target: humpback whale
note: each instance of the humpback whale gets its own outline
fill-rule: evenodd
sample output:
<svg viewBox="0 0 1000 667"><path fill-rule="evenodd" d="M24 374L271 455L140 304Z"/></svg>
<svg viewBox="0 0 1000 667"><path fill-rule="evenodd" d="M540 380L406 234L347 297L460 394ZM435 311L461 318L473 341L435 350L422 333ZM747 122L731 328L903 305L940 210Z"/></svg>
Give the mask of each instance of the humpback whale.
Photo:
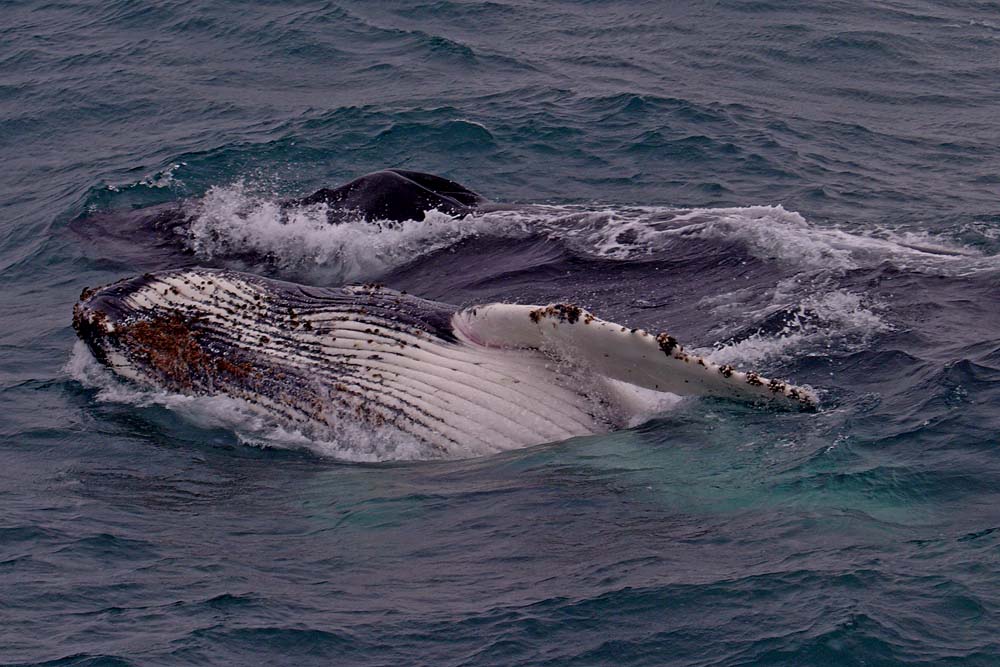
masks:
<svg viewBox="0 0 1000 667"><path fill-rule="evenodd" d="M809 409L817 404L812 390L719 365L688 352L666 332L657 335L604 321L572 303L537 306L496 303L460 308L372 285L325 288L301 285L228 270L196 268L146 274L83 292L73 311L73 326L97 359L124 379L146 386L194 396L222 395L234 398L278 423L308 432L337 426L344 419L376 426L391 425L446 455L475 440L481 451L500 451L605 431L615 427L598 404L628 393L630 387L682 395L715 397ZM588 379L583 383L566 369L583 369Z"/></svg>

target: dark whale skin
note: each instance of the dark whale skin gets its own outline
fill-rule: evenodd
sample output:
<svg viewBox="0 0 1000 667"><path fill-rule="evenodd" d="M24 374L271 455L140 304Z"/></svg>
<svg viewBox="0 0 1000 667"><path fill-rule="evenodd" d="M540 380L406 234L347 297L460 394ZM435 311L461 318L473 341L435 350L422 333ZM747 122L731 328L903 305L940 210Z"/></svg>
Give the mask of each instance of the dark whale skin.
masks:
<svg viewBox="0 0 1000 667"><path fill-rule="evenodd" d="M453 215L461 215L469 213L486 200L478 194L453 181L435 175L412 171L389 169L368 174L334 189L324 188L307 197L289 202L298 206L325 203L330 207L328 214L333 222L347 215L371 221L376 220L402 221L421 219L426 212L435 209Z"/></svg>

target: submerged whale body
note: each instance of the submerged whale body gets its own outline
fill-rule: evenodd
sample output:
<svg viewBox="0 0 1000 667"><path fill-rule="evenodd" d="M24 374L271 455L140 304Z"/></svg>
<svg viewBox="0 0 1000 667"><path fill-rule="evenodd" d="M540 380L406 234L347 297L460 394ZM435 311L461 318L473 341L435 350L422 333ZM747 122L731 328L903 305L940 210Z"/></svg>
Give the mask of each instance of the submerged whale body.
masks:
<svg viewBox="0 0 1000 667"><path fill-rule="evenodd" d="M427 212L436 210L454 216L466 215L489 202L486 198L458 183L436 175L406 170L388 169L367 174L339 187L322 189L305 197L279 202L282 216L304 207L323 206L327 221L332 224L354 221L401 223L410 220L422 220ZM91 241L102 254L148 267L177 265L192 253L184 243L184 234L199 214L198 199L157 205L126 211L110 211L82 216L71 223L71 229L79 236ZM253 264L267 259L250 253L243 256L238 253L233 258Z"/></svg>
<svg viewBox="0 0 1000 667"><path fill-rule="evenodd" d="M817 400L810 390L715 364L689 353L669 334L654 335L606 322L571 304L536 306L493 304L462 309L375 286L332 288L310 287L226 270L190 269L148 274L84 292L74 309L73 326L97 359L120 376L141 385L194 396L220 395L235 398L274 422L310 433L358 420L373 427L390 425L425 443L441 456L467 450L471 442L482 454L605 431L618 425L605 409L608 404L626 405L638 389L812 408ZM572 375L574 370L588 374L585 383Z"/></svg>

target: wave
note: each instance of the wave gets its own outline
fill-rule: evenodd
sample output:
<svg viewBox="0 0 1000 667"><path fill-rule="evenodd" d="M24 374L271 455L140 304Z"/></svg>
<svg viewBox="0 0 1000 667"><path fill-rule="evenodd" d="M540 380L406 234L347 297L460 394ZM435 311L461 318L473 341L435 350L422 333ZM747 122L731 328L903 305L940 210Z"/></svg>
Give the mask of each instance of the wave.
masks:
<svg viewBox="0 0 1000 667"><path fill-rule="evenodd" d="M110 184L106 186L107 190L114 193L117 193L127 189L138 188L152 188L161 189L168 188L175 189L184 187L184 182L176 177L176 172L188 164L182 161L169 164L165 168L148 174L138 181L123 185L118 185Z"/></svg>
<svg viewBox="0 0 1000 667"><path fill-rule="evenodd" d="M212 188L193 207L193 221L185 232L185 241L196 256L208 260L251 252L265 255L281 269L324 269L330 278L351 281L375 279L393 269L471 237L523 238L538 233L566 243L574 250L589 256L619 260L634 260L669 251L681 240L696 239L742 243L754 258L780 263L784 268L844 271L874 266L889 261L901 268L955 275L1000 268L999 258L945 238L925 233L878 230L863 233L810 223L802 216L779 205L728 208L602 207L531 205L503 210L489 210L457 218L432 210L420 221L371 223L361 220L332 225L327 222L325 205L286 209L276 199L256 194L242 181Z"/></svg>
<svg viewBox="0 0 1000 667"><path fill-rule="evenodd" d="M292 273L320 274L328 282L354 282L374 279L421 256L450 246L465 238L499 231L489 219L460 219L438 212L431 212L423 220L404 223L349 221L334 225L328 223L326 204L285 209L276 200L253 194L243 181L227 187L214 187L194 205L192 222L182 233L189 249L199 258L208 261L251 253L265 257L279 269ZM509 225L502 233L512 233Z"/></svg>
<svg viewBox="0 0 1000 667"><path fill-rule="evenodd" d="M764 321L773 325L757 327L746 335L733 337L711 348L694 351L719 364L729 364L740 368L777 360L790 360L795 356L811 350L827 351L836 344L841 349L864 346L874 335L893 330L893 325L884 318L878 306L863 295L841 289L830 289L801 297L790 307L769 307L758 313L741 312L744 321ZM778 284L771 299L780 303L791 297L781 296L795 279ZM731 304L716 306L716 312L732 310Z"/></svg>

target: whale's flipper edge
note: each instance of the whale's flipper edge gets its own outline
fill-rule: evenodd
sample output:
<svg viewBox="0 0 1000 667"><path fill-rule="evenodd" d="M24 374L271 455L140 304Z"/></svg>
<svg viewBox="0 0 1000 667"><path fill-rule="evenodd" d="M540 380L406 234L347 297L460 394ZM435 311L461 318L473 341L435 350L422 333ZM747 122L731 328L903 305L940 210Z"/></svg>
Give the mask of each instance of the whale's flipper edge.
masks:
<svg viewBox="0 0 1000 667"><path fill-rule="evenodd" d="M497 303L467 308L453 315L453 326L457 334L468 342L488 347L508 347L553 350L605 377L652 390L686 396L708 396L806 409L816 409L819 400L812 389L764 377L752 371L739 371L728 365L718 365L702 357L686 352L676 339L665 333L654 335L640 329L632 329L600 319L578 306L567 304L536 306Z"/></svg>

